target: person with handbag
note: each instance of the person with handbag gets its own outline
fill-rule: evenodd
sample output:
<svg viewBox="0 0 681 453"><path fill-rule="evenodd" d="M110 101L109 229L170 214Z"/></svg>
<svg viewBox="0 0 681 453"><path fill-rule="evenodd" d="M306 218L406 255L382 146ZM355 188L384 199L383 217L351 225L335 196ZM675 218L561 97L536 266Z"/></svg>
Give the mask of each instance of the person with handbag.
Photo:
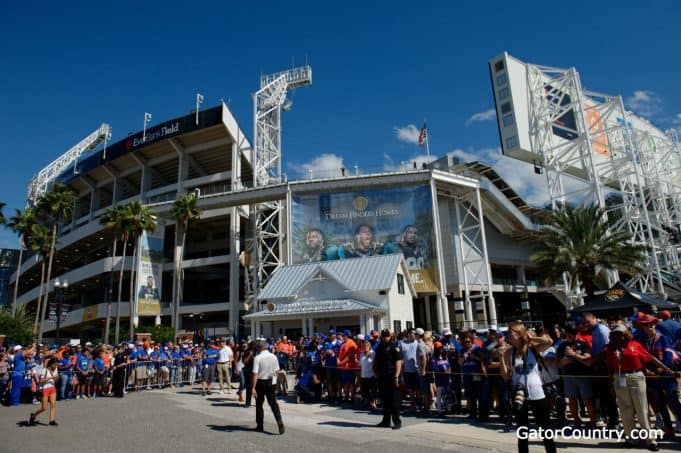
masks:
<svg viewBox="0 0 681 453"><path fill-rule="evenodd" d="M36 412L31 413L28 424L33 427L36 423L36 419L38 415L46 410L49 403L49 425L53 426L57 426L56 417L56 395L57 397L56 383L60 378L57 368L59 364L58 358L54 357L48 360L47 366L37 375L37 396L39 396L41 401L41 406Z"/></svg>

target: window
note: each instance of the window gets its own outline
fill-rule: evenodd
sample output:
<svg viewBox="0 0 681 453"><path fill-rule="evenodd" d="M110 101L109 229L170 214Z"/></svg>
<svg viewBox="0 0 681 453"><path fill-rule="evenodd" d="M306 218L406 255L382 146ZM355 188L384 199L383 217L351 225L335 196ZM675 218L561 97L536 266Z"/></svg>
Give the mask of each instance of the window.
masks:
<svg viewBox="0 0 681 453"><path fill-rule="evenodd" d="M504 100L508 98L509 98L509 91L508 87L507 87L500 89L498 93L499 97L500 100Z"/></svg>
<svg viewBox="0 0 681 453"><path fill-rule="evenodd" d="M398 292L400 294L405 294L404 281L404 276L401 274L397 274Z"/></svg>
<svg viewBox="0 0 681 453"><path fill-rule="evenodd" d="M510 126L514 124L513 116L512 114L508 114L508 115L503 116L502 122L504 127L506 127Z"/></svg>
<svg viewBox="0 0 681 453"><path fill-rule="evenodd" d="M499 60L501 61L496 62L494 66L495 68L495 72L499 72L503 70L504 68L504 64L503 60Z"/></svg>
<svg viewBox="0 0 681 453"><path fill-rule="evenodd" d="M413 323L410 321L406 321L406 326L406 330L409 330L413 328Z"/></svg>
<svg viewBox="0 0 681 453"><path fill-rule="evenodd" d="M394 320L394 330L396 337L402 330L401 325L401 321L399 320Z"/></svg>
<svg viewBox="0 0 681 453"><path fill-rule="evenodd" d="M508 149L512 149L518 146L517 136L512 136L506 139L506 148Z"/></svg>
<svg viewBox="0 0 681 453"><path fill-rule="evenodd" d="M511 106L510 102L507 102L503 104L502 103L501 108L502 114L506 114L511 112Z"/></svg>
<svg viewBox="0 0 681 453"><path fill-rule="evenodd" d="M498 76L496 80L497 80L497 86L502 86L507 84L508 79L506 74L502 74Z"/></svg>

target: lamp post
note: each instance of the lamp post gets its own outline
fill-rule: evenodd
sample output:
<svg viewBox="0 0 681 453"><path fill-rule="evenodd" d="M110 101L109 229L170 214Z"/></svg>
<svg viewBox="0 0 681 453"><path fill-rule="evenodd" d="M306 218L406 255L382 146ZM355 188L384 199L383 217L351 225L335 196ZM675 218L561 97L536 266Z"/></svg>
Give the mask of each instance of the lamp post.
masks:
<svg viewBox="0 0 681 453"><path fill-rule="evenodd" d="M68 282L65 278L62 282L58 279L54 282L55 290L55 296L57 304L56 313L56 332L55 334L57 342L60 337L60 329L62 314L62 306L68 286Z"/></svg>

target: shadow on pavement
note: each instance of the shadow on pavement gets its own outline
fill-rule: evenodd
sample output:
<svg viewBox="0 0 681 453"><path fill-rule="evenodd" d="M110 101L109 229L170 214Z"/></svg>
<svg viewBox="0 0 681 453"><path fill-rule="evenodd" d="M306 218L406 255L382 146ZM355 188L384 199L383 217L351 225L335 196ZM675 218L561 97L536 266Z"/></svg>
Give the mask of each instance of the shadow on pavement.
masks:
<svg viewBox="0 0 681 453"><path fill-rule="evenodd" d="M328 421L324 422L319 422L318 425L322 425L339 427L356 428L363 428L374 427L374 424L362 423L351 422L343 421Z"/></svg>
<svg viewBox="0 0 681 453"><path fill-rule="evenodd" d="M205 425L212 430L216 431L225 432L233 432L240 431L251 432L256 433L255 429L251 427L240 425ZM262 433L257 433L260 434L275 435L275 433L265 431Z"/></svg>

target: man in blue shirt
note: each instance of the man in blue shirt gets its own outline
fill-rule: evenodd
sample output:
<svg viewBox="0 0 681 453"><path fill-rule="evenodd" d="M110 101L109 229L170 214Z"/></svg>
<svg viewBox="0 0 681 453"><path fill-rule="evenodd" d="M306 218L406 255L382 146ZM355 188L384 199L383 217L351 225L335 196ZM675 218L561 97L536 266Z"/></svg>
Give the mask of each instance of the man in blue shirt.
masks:
<svg viewBox="0 0 681 453"><path fill-rule="evenodd" d="M210 345L206 351L205 356L203 372L202 392L201 396L210 395L210 387L216 376L216 365L219 352L215 343L211 341Z"/></svg>
<svg viewBox="0 0 681 453"><path fill-rule="evenodd" d="M592 338L591 352L592 356L592 369L597 376L607 376L608 374L604 359L604 351L609 342L610 329L599 321L597 317L592 313L586 311L583 315L583 320L589 327L591 332ZM605 407L607 412L608 421L607 428L612 429L618 425L618 410L614 398L610 397L612 384L608 377L598 377L593 379L593 391L595 398L600 399L600 407Z"/></svg>
<svg viewBox="0 0 681 453"><path fill-rule="evenodd" d="M23 382L26 369L26 364L24 358L24 352L22 346L18 345L14 347L13 367L10 400L10 406L18 406L20 402L21 389ZM32 353L32 349L25 351L28 354Z"/></svg>
<svg viewBox="0 0 681 453"><path fill-rule="evenodd" d="M62 357L59 362L59 366L60 382L59 380L60 388L59 396L60 400L71 400L71 383L73 366L71 353L68 349L62 353Z"/></svg>
<svg viewBox="0 0 681 453"><path fill-rule="evenodd" d="M171 387L175 387L181 379L182 374L184 369L182 365L183 354L180 351L179 345L175 345L170 353L170 357L172 361L171 366Z"/></svg>

